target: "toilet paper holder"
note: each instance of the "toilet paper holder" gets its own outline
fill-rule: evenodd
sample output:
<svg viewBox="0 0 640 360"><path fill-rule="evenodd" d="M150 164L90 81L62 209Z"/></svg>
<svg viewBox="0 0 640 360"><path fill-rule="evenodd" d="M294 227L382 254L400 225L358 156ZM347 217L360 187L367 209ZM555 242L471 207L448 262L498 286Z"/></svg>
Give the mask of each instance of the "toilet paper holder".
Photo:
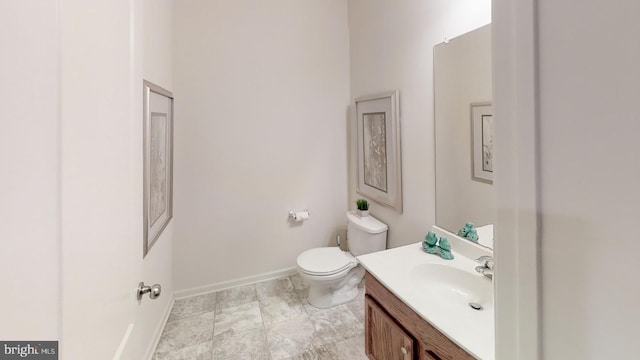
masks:
<svg viewBox="0 0 640 360"><path fill-rule="evenodd" d="M309 209L306 209L300 212L289 211L288 216L288 220L290 221L297 222L306 220L310 214L308 210Z"/></svg>

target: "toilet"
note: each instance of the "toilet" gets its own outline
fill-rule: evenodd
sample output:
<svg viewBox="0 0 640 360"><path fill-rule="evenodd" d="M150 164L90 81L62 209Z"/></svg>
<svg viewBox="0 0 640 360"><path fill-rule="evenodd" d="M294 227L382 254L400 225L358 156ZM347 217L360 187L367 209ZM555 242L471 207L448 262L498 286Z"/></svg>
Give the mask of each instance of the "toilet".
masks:
<svg viewBox="0 0 640 360"><path fill-rule="evenodd" d="M358 295L358 285L364 276L365 270L358 263L356 256L386 249L387 225L372 216L360 217L353 212L347 212L347 226L348 252L344 252L338 247L326 247L309 249L300 254L297 259L297 269L299 274L309 285L308 302L313 306L319 308L327 308L343 304L352 300Z"/></svg>

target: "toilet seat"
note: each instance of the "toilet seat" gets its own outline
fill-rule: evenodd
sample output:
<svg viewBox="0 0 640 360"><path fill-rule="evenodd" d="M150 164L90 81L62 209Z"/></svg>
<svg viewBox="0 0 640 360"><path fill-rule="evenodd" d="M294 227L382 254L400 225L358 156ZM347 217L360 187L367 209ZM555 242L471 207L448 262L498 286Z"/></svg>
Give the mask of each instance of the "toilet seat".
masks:
<svg viewBox="0 0 640 360"><path fill-rule="evenodd" d="M300 254L297 259L297 264L299 269L306 274L314 276L328 276L343 272L357 266L357 260L352 256L344 252L338 247L326 247L322 248L316 248L307 250Z"/></svg>

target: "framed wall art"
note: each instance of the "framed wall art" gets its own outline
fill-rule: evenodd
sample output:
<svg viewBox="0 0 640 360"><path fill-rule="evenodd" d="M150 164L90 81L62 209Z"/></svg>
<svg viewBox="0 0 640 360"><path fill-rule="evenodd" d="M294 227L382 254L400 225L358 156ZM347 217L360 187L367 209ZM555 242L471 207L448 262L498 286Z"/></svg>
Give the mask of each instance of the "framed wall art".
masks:
<svg viewBox="0 0 640 360"><path fill-rule="evenodd" d="M400 141L399 96L398 90L377 95L362 97L355 100L355 109L357 125L357 157L358 175L357 192L375 202L393 209L402 214L401 148Z"/></svg>
<svg viewBox="0 0 640 360"><path fill-rule="evenodd" d="M494 166L493 162L494 156L493 110L491 103L475 103L471 104L471 116L472 142L471 146L472 152L472 179L491 184L493 183L493 173Z"/></svg>
<svg viewBox="0 0 640 360"><path fill-rule="evenodd" d="M145 256L160 236L172 218L173 206L172 196L173 178L173 99L171 92L144 80L143 91L144 126L143 175L144 231L143 254Z"/></svg>

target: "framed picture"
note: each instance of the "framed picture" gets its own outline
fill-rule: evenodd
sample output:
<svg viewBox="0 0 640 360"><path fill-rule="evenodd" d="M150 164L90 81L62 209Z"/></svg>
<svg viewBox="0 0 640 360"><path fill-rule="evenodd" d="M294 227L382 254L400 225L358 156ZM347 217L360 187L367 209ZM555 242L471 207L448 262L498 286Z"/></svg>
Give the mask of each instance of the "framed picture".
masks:
<svg viewBox="0 0 640 360"><path fill-rule="evenodd" d="M491 184L493 183L493 174L494 142L493 119L493 111L491 103L475 103L471 104L471 116L472 142L471 146L472 152L472 179Z"/></svg>
<svg viewBox="0 0 640 360"><path fill-rule="evenodd" d="M173 98L170 92L145 80L143 90L144 127L143 174L144 184L143 188L144 224L143 256L146 256L172 218L172 192L173 132Z"/></svg>
<svg viewBox="0 0 640 360"><path fill-rule="evenodd" d="M402 194L399 107L399 95L398 90L378 95L362 97L355 100L355 110L357 122L357 155L358 177L357 192L373 201L402 213Z"/></svg>

